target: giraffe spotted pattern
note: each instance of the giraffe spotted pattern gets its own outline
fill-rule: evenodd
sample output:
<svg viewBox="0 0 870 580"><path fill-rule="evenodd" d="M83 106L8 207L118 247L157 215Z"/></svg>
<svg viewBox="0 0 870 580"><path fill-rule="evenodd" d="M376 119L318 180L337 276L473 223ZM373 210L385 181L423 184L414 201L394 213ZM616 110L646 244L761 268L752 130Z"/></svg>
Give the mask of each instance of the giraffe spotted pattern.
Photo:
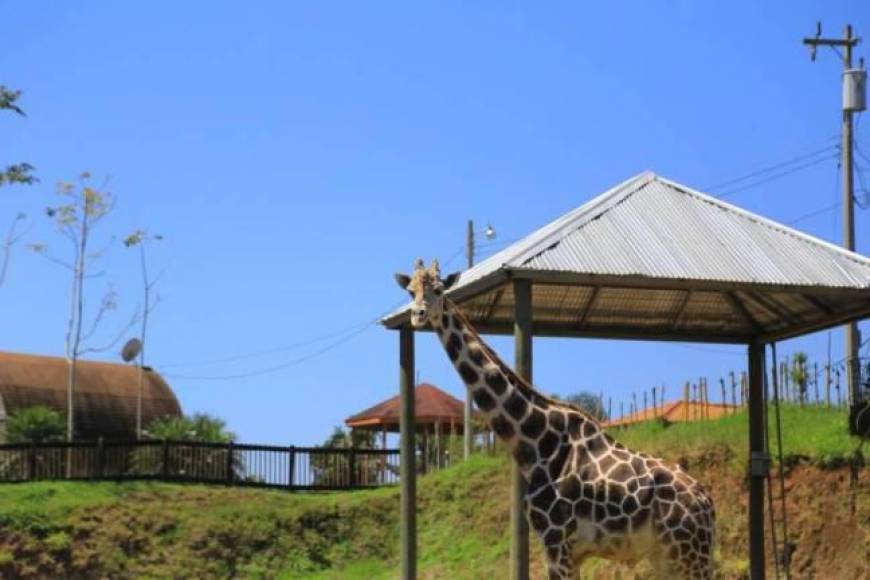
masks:
<svg viewBox="0 0 870 580"><path fill-rule="evenodd" d="M597 422L579 408L547 398L518 376L489 348L454 305L442 297L444 287L435 265L428 270L418 265L414 278L396 279L413 293L416 306L438 334L447 353L493 431L508 446L527 483L525 503L529 523L544 544L550 579L572 578L585 558L594 556L633 564L646 557L662 578L712 578L713 572L714 506L707 490L677 466L667 466L659 459L627 449L604 432Z"/></svg>

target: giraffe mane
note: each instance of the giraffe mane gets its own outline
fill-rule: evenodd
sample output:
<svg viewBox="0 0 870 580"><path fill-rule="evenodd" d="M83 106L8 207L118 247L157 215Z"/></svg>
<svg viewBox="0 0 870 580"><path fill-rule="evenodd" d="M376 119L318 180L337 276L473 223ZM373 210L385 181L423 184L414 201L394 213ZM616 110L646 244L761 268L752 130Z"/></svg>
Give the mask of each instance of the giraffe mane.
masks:
<svg viewBox="0 0 870 580"><path fill-rule="evenodd" d="M525 379L519 375L511 368L505 365L505 369L516 382L521 386L529 390L534 396L539 398L546 403L566 408L579 413L587 420L591 421L601 430L600 422L596 418L589 414L586 410L575 404L550 397L543 394ZM454 316L457 316L467 329L472 336L477 339L483 348L485 357L492 363L498 365L496 360L497 356L488 345L483 340L481 336L455 302L444 296L444 302L452 308Z"/></svg>

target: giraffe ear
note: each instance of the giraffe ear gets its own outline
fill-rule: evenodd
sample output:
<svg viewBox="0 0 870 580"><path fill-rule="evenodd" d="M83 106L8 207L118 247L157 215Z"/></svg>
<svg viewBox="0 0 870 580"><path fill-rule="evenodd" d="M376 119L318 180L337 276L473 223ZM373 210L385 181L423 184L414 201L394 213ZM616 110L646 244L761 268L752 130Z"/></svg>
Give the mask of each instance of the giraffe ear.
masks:
<svg viewBox="0 0 870 580"><path fill-rule="evenodd" d="M459 272L455 272L450 274L445 278L443 280L444 289L446 290L453 286L460 276Z"/></svg>
<svg viewBox="0 0 870 580"><path fill-rule="evenodd" d="M407 288L411 281L411 277L407 275L400 273L394 273L394 277L398 285L403 289L407 289Z"/></svg>

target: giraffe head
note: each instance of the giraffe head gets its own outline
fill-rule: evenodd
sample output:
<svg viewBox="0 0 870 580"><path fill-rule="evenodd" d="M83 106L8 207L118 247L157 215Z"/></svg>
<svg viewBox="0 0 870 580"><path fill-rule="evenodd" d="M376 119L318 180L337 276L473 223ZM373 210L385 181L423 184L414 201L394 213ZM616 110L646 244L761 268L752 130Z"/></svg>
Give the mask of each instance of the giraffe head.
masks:
<svg viewBox="0 0 870 580"><path fill-rule="evenodd" d="M453 285L459 277L458 273L451 274L442 279L437 260L433 260L432 264L426 268L422 259L418 259L415 264L415 269L411 276L399 273L395 274L395 278L400 287L408 291L413 299L413 304L411 308L411 323L414 328L422 328L428 321L434 325L438 323L443 311L444 292Z"/></svg>

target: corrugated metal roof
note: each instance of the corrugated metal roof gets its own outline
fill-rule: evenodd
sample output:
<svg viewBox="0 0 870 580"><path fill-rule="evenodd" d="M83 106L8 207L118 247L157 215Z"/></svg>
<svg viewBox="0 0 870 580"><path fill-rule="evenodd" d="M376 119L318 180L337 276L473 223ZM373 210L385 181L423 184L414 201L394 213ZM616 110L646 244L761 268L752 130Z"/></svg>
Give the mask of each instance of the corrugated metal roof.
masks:
<svg viewBox="0 0 870 580"><path fill-rule="evenodd" d="M450 294L476 322L509 323L513 299L505 284L508 276L526 276L536 280L533 303L535 323L559 325L572 330L640 327L685 336L693 332L743 337L812 323L821 325L823 317L855 310L856 303L823 303L813 290L842 290L858 294L860 310L870 301L870 259L646 171L622 183L541 228L462 273ZM388 326L399 324L404 308L383 319ZM585 276L588 281L564 278L564 274ZM726 291L717 287L717 283L732 284ZM537 286L543 279L554 286Z"/></svg>
<svg viewBox="0 0 870 580"><path fill-rule="evenodd" d="M648 277L835 287L870 288L870 260L687 187L648 172L625 182L547 225L463 273L457 284L457 289L501 268L530 269L616 275L636 275Z"/></svg>
<svg viewBox="0 0 870 580"><path fill-rule="evenodd" d="M129 439L135 437L137 398L139 381L138 366L78 360L76 374L77 378L74 399L76 438L92 440L101 436L108 439ZM0 423L15 410L35 405L45 405L66 414L68 365L65 358L6 352L0 352ZM158 418L181 415L180 405L169 386L157 372L146 370L142 387L142 416L144 427Z"/></svg>

